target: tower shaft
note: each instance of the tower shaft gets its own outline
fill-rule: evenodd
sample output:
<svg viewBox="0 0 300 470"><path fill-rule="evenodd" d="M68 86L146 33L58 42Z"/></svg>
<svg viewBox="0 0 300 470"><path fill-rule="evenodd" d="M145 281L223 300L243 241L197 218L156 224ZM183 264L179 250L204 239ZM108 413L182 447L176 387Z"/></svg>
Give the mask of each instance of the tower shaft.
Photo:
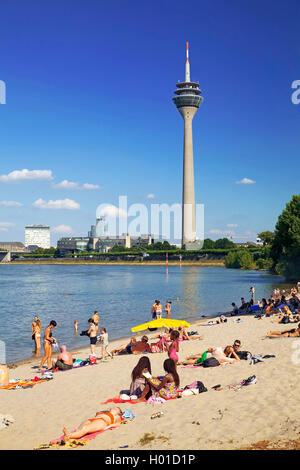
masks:
<svg viewBox="0 0 300 470"><path fill-rule="evenodd" d="M196 211L195 198L194 175L193 141L192 126L193 118L197 111L203 99L200 95L201 91L197 82L191 82L190 77L190 69L188 49L188 44L187 42L186 53L185 82L181 82L177 83L176 95L173 100L177 108L184 120L184 139L183 162L183 184L182 207L182 245L185 245L186 249L197 249L199 248L196 236Z"/></svg>

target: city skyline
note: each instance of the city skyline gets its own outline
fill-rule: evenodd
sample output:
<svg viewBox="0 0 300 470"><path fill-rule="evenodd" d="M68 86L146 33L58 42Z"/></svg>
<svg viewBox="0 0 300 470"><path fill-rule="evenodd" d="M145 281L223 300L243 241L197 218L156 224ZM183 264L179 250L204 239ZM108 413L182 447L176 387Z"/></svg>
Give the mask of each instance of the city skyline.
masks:
<svg viewBox="0 0 300 470"><path fill-rule="evenodd" d="M193 61L193 74L201 84L205 100L194 124L194 141L196 202L205 204L205 236L213 239L231 236L240 241L253 240L260 231L273 230L279 214L294 193L299 193L297 181L291 174L299 171L299 106L292 102L292 83L299 78L299 30L297 22L298 3L292 0L287 11L272 2L245 1L242 9L236 0L230 4L218 0L211 5L190 1L194 14L188 21L183 20L180 3L159 2L159 16L154 4L148 7L134 2L125 8L118 0L113 6L99 4L93 0L88 0L84 6L79 2L61 4L55 1L40 8L31 0L22 5L13 0L1 8L5 22L1 28L3 44L0 78L6 85L6 104L0 104L1 141L0 148L0 241L23 241L26 224L46 224L52 227L52 245L63 235L84 235L95 215L97 206L104 202L116 205L119 194L127 194L129 203L180 203L182 182L182 125L170 101L175 79L182 77L182 60L185 42L189 40ZM20 15L14 15L16 6Z"/></svg>

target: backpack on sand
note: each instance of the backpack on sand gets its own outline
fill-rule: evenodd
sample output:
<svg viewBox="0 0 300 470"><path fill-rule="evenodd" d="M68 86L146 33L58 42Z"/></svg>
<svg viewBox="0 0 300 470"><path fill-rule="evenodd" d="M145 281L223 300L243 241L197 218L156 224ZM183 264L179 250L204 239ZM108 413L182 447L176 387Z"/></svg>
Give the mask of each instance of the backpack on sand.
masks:
<svg viewBox="0 0 300 470"><path fill-rule="evenodd" d="M219 361L214 357L211 357L205 360L204 361L202 365L204 366L202 367L215 367L220 365Z"/></svg>

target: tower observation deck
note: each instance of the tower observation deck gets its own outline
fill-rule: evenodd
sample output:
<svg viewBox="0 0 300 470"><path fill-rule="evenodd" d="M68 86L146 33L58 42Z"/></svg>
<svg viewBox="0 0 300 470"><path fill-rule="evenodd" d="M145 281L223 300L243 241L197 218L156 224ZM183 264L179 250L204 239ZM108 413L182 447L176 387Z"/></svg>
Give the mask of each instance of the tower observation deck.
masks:
<svg viewBox="0 0 300 470"><path fill-rule="evenodd" d="M192 82L190 79L190 71L188 43L186 43L186 50L185 81L176 83L175 97L173 97L173 101L184 120L184 139L183 172L182 225L182 245L191 250L201 248L201 242L196 237L196 218L195 201L194 178L193 148L192 125L193 118L203 100L198 82Z"/></svg>

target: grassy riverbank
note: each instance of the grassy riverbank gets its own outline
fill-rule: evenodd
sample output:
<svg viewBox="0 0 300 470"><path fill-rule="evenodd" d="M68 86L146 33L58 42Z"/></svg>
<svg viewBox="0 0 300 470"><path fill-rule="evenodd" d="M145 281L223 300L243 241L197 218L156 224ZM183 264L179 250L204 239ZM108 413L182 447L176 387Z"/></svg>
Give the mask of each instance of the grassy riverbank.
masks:
<svg viewBox="0 0 300 470"><path fill-rule="evenodd" d="M101 261L93 259L88 260L84 259L70 259L48 258L50 259L40 260L31 259L25 260L15 260L8 264L15 265L126 265L130 266L134 265L136 266L147 265L151 266L156 265L160 266L166 265L166 261L139 261L141 262L133 261ZM178 261L169 261L169 266L225 266L224 258L217 260L200 260L182 261L181 263Z"/></svg>

